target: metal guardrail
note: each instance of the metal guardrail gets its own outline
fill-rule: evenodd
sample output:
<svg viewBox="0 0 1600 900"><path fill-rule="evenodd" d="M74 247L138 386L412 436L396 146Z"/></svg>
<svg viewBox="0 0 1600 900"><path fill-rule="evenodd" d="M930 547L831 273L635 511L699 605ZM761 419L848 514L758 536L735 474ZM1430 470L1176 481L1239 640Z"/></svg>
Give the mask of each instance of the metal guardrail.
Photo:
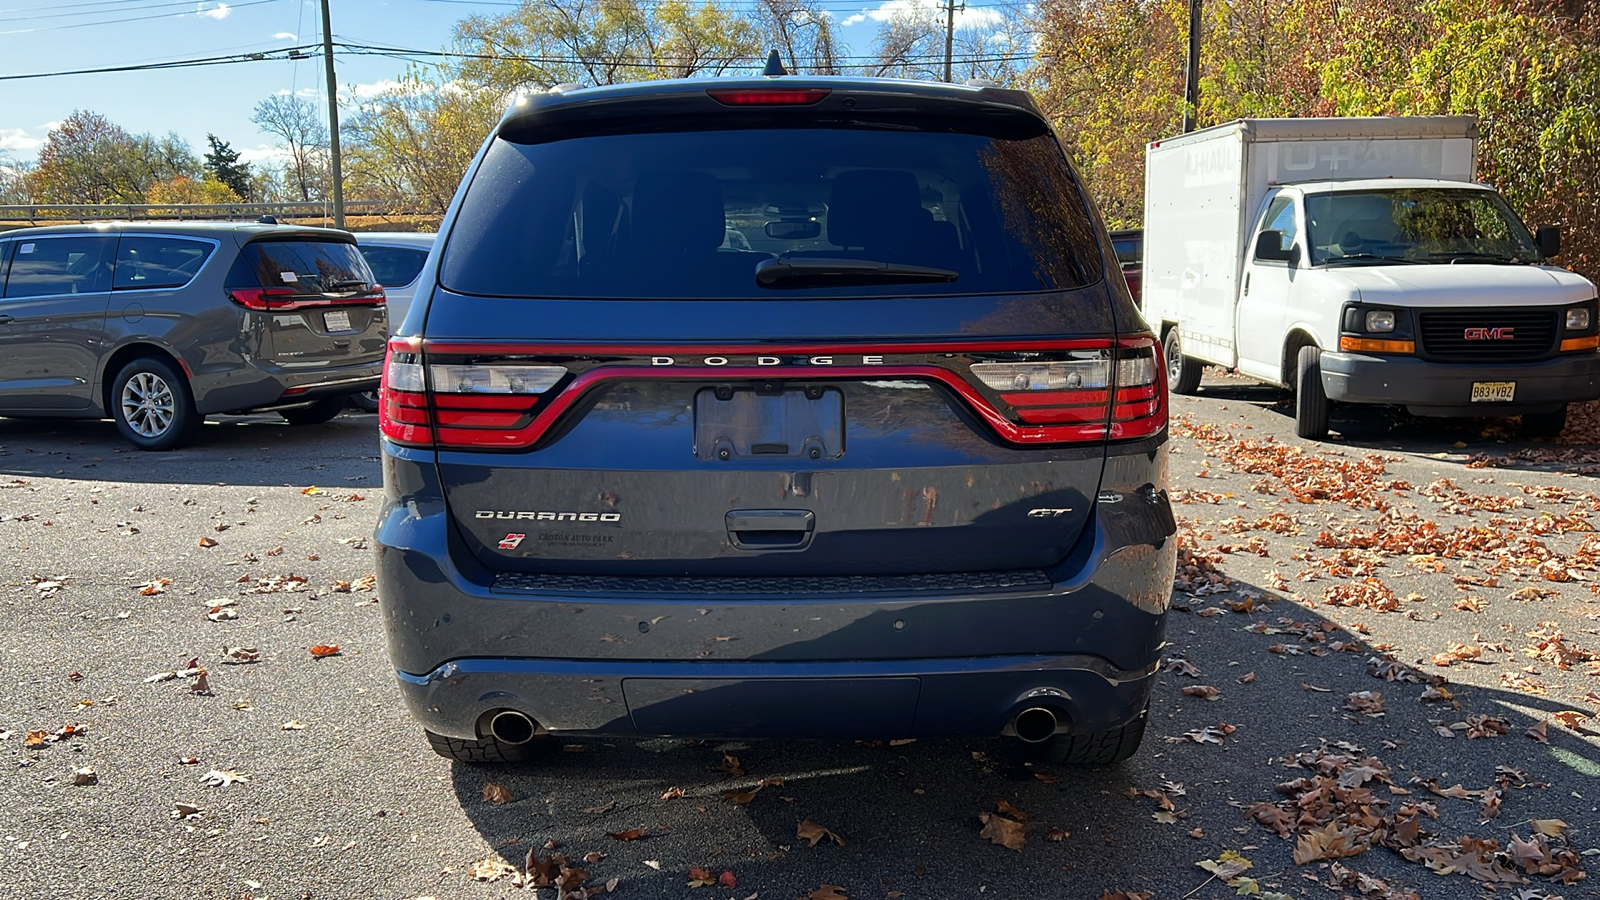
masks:
<svg viewBox="0 0 1600 900"><path fill-rule="evenodd" d="M268 214L290 218L303 217L332 218L332 203L312 202L204 204L44 204L0 205L0 221L25 221L32 225L42 222L99 220L142 220L253 219ZM346 201L345 206L346 215L382 215L391 216L428 215L428 212L384 201Z"/></svg>

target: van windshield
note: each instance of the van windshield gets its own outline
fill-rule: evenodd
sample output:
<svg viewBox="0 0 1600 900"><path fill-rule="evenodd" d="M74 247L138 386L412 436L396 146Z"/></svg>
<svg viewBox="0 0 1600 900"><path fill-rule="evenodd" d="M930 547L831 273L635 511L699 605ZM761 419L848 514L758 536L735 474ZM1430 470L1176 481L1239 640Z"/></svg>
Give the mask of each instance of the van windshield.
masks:
<svg viewBox="0 0 1600 900"><path fill-rule="evenodd" d="M1526 263L1541 259L1532 235L1500 196L1492 191L1475 189L1413 188L1369 191L1346 191L1308 194L1305 201L1313 265L1335 265L1398 261L1417 263Z"/></svg>
<svg viewBox="0 0 1600 900"><path fill-rule="evenodd" d="M835 128L751 129L590 136L530 145L496 139L473 179L443 254L440 283L458 293L507 297L729 299L1039 292L1076 288L1100 280L1102 266L1098 238L1072 171L1052 135L1016 140L972 134Z"/></svg>

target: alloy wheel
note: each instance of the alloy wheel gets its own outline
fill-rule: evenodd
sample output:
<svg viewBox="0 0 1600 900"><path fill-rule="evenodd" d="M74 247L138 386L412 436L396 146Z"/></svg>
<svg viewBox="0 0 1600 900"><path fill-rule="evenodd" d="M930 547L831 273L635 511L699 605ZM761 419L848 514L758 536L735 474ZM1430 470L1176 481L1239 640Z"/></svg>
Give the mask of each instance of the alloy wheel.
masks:
<svg viewBox="0 0 1600 900"><path fill-rule="evenodd" d="M176 413L176 401L170 385L160 376L151 372L137 372L125 382L120 393L120 406L123 417L129 426L141 437L150 438L160 437L171 427Z"/></svg>

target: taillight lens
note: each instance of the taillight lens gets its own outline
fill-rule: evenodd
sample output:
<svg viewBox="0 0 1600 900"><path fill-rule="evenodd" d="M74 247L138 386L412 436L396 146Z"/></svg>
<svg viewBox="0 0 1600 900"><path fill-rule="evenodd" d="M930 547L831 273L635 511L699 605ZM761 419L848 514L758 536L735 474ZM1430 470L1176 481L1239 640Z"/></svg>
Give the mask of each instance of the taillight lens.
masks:
<svg viewBox="0 0 1600 900"><path fill-rule="evenodd" d="M374 306L386 304L386 294L381 286L375 285L368 291L348 297L329 297L318 295L300 295L295 289L278 287L270 288L233 288L228 291L228 295L235 303L248 309L260 311L289 311L310 308L346 305Z"/></svg>
<svg viewBox="0 0 1600 900"><path fill-rule="evenodd" d="M565 366L498 364L425 364L420 342L410 338L393 338L389 343L381 392L380 431L391 440L405 445L471 448L513 447L525 445L523 430L545 394L567 375Z"/></svg>
<svg viewBox="0 0 1600 900"><path fill-rule="evenodd" d="M817 104L831 94L832 88L755 88L713 88L707 90L707 94L723 105L738 106L761 105L776 105L805 106Z"/></svg>
<svg viewBox="0 0 1600 900"><path fill-rule="evenodd" d="M1166 399L1158 350L1152 338L1140 338L1075 359L1043 362L990 362L973 364L969 370L977 380L998 393L1017 419L1028 425L1049 426L1048 437L1059 441L1136 438L1158 433L1166 422Z"/></svg>
<svg viewBox="0 0 1600 900"><path fill-rule="evenodd" d="M251 310L263 311L281 307L290 302L288 298L294 297L296 290L288 288L235 288L228 292L230 299L237 304Z"/></svg>

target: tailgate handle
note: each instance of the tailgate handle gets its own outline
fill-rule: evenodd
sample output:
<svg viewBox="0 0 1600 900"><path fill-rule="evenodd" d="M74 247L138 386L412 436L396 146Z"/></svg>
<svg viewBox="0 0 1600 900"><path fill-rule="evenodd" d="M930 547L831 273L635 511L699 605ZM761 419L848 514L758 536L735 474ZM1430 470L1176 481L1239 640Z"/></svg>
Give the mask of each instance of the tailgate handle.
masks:
<svg viewBox="0 0 1600 900"><path fill-rule="evenodd" d="M757 550L800 550L808 546L814 533L815 517L810 510L784 509L765 509L761 510L735 510L727 513L725 518L732 545L738 549Z"/></svg>

